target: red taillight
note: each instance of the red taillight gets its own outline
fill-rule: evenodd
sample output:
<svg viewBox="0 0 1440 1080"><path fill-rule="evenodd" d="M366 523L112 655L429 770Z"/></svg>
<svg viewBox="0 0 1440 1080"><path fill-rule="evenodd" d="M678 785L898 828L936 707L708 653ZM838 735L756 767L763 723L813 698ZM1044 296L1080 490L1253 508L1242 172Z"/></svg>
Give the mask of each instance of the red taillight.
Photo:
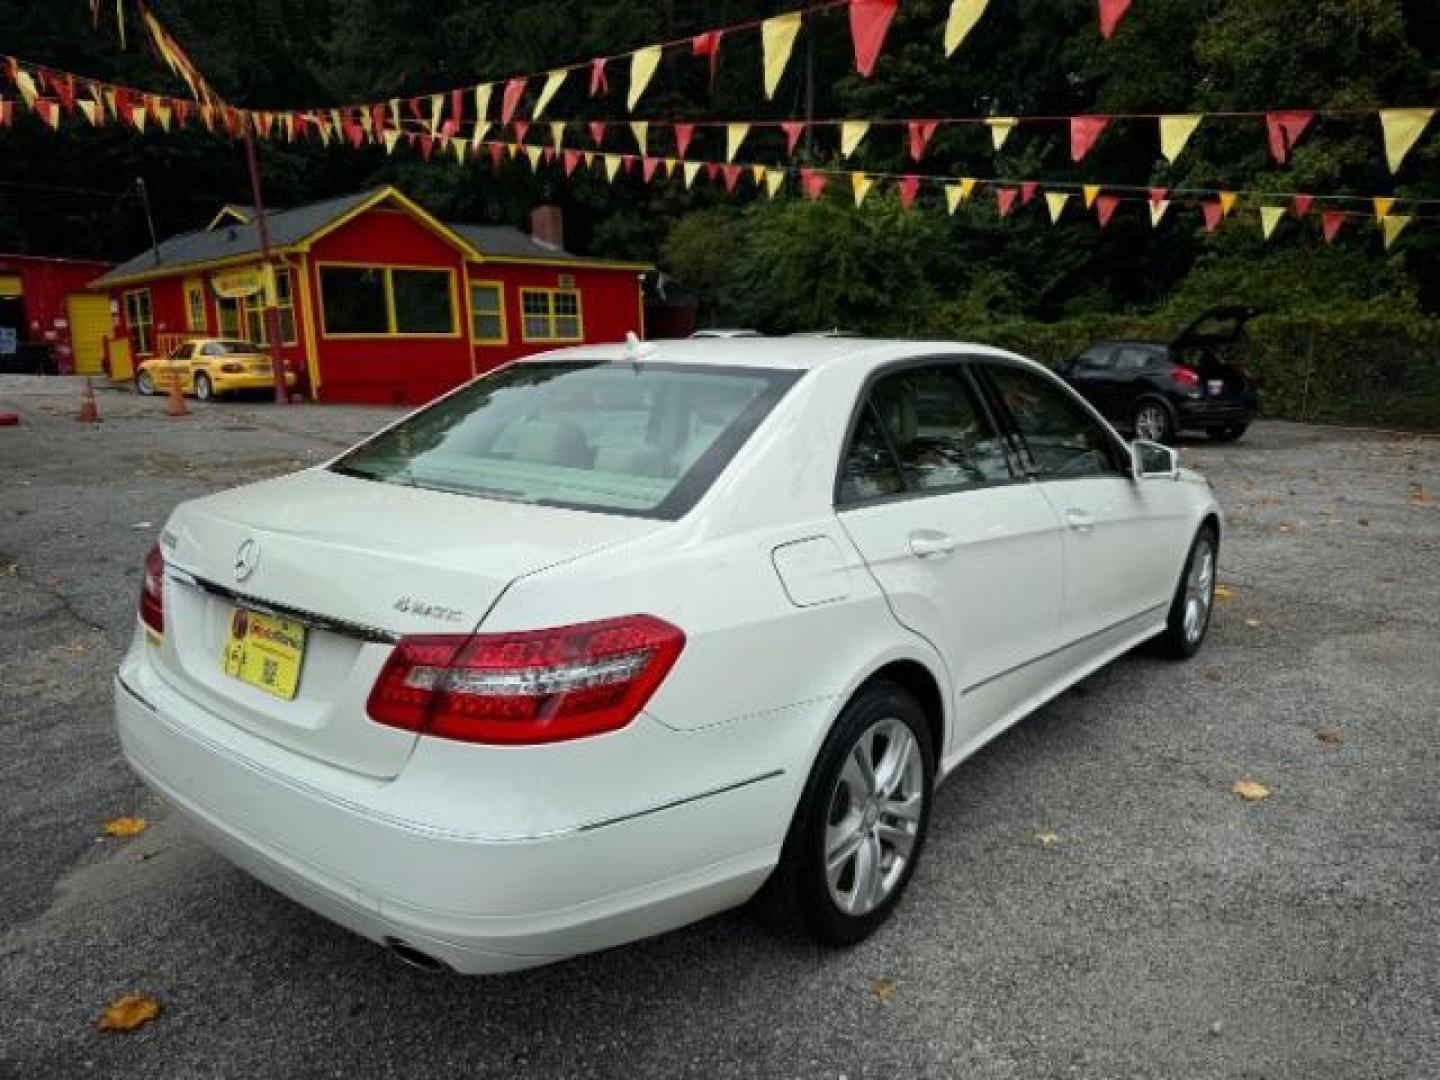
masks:
<svg viewBox="0 0 1440 1080"><path fill-rule="evenodd" d="M393 651L370 694L366 710L376 722L425 734L472 742L514 744L555 742L618 730L634 720L671 668L685 644L684 634L677 628L652 616L637 615L539 631L468 635L425 635L402 638Z"/></svg>
<svg viewBox="0 0 1440 1080"><path fill-rule="evenodd" d="M1172 377L1176 383L1186 390L1193 390L1199 387L1201 378L1198 372L1188 367L1177 366L1172 369Z"/></svg>
<svg viewBox="0 0 1440 1080"><path fill-rule="evenodd" d="M163 584L165 569L164 558L158 542L150 550L145 561L143 578L139 601L139 616L144 625L156 634L164 636Z"/></svg>

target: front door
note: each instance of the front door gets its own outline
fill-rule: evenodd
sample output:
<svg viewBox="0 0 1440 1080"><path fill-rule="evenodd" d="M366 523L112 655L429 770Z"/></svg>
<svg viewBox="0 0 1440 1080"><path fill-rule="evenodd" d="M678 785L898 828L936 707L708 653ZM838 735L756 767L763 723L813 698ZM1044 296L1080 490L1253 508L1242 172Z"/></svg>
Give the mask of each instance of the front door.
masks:
<svg viewBox="0 0 1440 1080"><path fill-rule="evenodd" d="M877 380L861 404L837 494L838 518L880 586L897 621L929 641L946 663L956 696L949 752L968 751L1033 695L1031 662L1057 646L1062 594L1063 526L1037 486L1021 475L960 361L926 361L899 367Z"/></svg>

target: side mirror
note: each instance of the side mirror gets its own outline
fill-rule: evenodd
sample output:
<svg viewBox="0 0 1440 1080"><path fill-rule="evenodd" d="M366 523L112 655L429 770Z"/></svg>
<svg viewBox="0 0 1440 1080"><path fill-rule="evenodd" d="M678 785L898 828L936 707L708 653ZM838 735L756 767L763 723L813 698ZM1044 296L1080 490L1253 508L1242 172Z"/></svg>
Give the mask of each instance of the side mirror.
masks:
<svg viewBox="0 0 1440 1080"><path fill-rule="evenodd" d="M1144 440L1135 440L1130 446L1133 476L1137 479L1177 479L1179 472L1179 459L1175 450L1161 444Z"/></svg>

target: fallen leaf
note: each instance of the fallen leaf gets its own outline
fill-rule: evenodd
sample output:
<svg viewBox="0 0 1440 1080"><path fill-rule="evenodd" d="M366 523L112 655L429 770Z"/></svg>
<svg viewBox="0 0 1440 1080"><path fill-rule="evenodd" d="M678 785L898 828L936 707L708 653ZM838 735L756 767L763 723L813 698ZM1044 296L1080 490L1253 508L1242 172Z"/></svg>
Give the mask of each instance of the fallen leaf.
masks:
<svg viewBox="0 0 1440 1080"><path fill-rule="evenodd" d="M115 1001L104 1010L99 1019L98 1028L102 1031L130 1031L157 1018L160 1013L160 1006L154 999L140 995L125 995Z"/></svg>
<svg viewBox="0 0 1440 1080"><path fill-rule="evenodd" d="M1234 594L1233 590L1230 586L1222 584L1217 584L1214 589L1214 598L1225 603L1233 599Z"/></svg>
<svg viewBox="0 0 1440 1080"><path fill-rule="evenodd" d="M1396 584L1398 579L1392 576L1386 575L1381 575L1376 577L1376 582L1382 584Z"/></svg>
<svg viewBox="0 0 1440 1080"><path fill-rule="evenodd" d="M1293 524L1283 522L1276 525L1276 531L1282 533L1289 533L1293 531Z"/></svg>
<svg viewBox="0 0 1440 1080"><path fill-rule="evenodd" d="M1359 518L1357 523L1361 526L1369 526L1369 522L1367 518L1363 517Z"/></svg>
<svg viewBox="0 0 1440 1080"><path fill-rule="evenodd" d="M1052 830L1047 828L1035 834L1035 840L1044 848L1049 848L1058 843L1060 839L1059 835Z"/></svg>
<svg viewBox="0 0 1440 1080"><path fill-rule="evenodd" d="M1204 671L1203 676L1206 680L1214 682L1222 681L1223 677L1223 669L1212 667Z"/></svg>
<svg viewBox="0 0 1440 1080"><path fill-rule="evenodd" d="M1316 733L1316 738L1321 742L1328 745L1340 745L1343 741L1343 733L1340 728L1330 727L1320 728Z"/></svg>
<svg viewBox="0 0 1440 1080"><path fill-rule="evenodd" d="M121 817L105 822L103 829L105 835L113 837L129 837L139 835L147 829L148 823L146 819L137 817Z"/></svg>
<svg viewBox="0 0 1440 1080"><path fill-rule="evenodd" d="M879 979L872 982L870 989L873 995L878 999L882 1001L888 1001L893 995L897 988L897 984L894 980L888 979Z"/></svg>
<svg viewBox="0 0 1440 1080"><path fill-rule="evenodd" d="M1244 621L1245 626L1249 628L1257 628L1261 625L1260 620L1253 618L1246 618Z"/></svg>
<svg viewBox="0 0 1440 1080"><path fill-rule="evenodd" d="M1246 802L1258 802L1270 798L1271 792L1265 785L1247 779L1236 780L1230 791Z"/></svg>

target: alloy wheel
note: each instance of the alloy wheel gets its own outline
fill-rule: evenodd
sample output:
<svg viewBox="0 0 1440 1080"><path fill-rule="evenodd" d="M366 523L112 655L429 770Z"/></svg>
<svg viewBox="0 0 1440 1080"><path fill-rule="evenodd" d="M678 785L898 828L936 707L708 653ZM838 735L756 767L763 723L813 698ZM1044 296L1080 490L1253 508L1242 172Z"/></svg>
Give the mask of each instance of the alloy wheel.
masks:
<svg viewBox="0 0 1440 1080"><path fill-rule="evenodd" d="M1192 644L1199 641L1207 626L1209 614L1213 602L1215 579L1215 561L1213 543L1206 537L1202 537L1196 545L1186 583L1183 627L1186 640Z"/></svg>

